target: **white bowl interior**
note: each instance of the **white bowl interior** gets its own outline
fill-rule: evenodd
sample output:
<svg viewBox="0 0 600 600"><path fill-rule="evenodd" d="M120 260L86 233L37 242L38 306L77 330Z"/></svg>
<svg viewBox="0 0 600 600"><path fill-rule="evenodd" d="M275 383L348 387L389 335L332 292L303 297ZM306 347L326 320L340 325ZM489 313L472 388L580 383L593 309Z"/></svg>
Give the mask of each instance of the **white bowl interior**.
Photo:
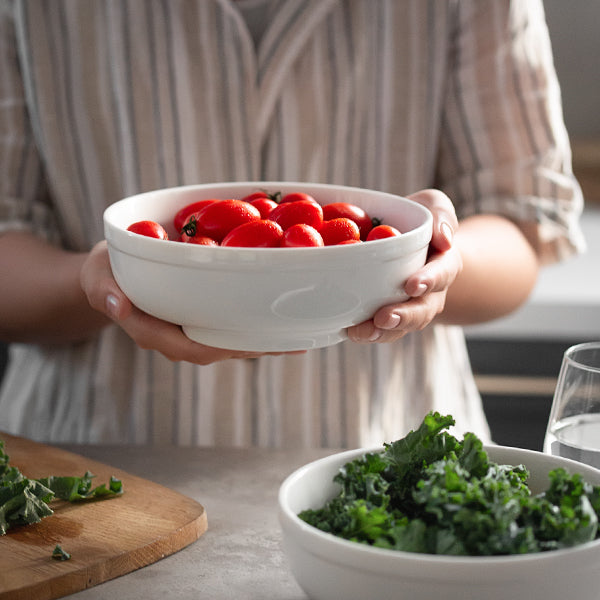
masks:
<svg viewBox="0 0 600 600"><path fill-rule="evenodd" d="M284 195L296 191L310 193L323 205L335 202L349 202L362 207L372 217L376 217L406 233L423 225L430 218L426 209L414 202L406 202L399 196L373 190L324 184L311 184L296 182L268 182L257 182L221 183L185 186L152 191L135 195L115 203L106 210L105 221L117 228L124 229L137 220L148 219L161 223L167 230L172 239L176 234L172 226L172 220L175 213L191 202L211 198L217 199L240 198L253 192L265 190L271 193L279 191Z"/></svg>
<svg viewBox="0 0 600 600"><path fill-rule="evenodd" d="M282 484L279 496L279 513L284 545L290 567L301 587L315 600L349 600L391 598L418 600L441 598L448 600L500 600L525 597L529 600L545 600L571 597L583 600L596 600L600 579L600 540L569 549L518 556L484 557L436 556L386 550L348 541L320 531L299 519L297 515L302 510L319 507L338 492L332 478L342 465L369 450L361 449L337 454L306 465L290 475ZM502 464L524 464L530 471L529 486L535 494L547 488L549 470L563 465L569 472L579 472L591 483L600 485L600 471L576 462L531 451L497 446L486 447L492 461Z"/></svg>

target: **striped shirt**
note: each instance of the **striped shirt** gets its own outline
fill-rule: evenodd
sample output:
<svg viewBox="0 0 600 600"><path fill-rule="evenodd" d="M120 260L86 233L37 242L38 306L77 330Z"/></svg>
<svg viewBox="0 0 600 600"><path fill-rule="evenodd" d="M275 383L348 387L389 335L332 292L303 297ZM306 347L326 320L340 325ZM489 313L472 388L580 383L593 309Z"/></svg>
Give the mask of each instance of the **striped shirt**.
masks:
<svg viewBox="0 0 600 600"><path fill-rule="evenodd" d="M561 102L541 0L267 0L262 31L251 35L239 6L228 0L0 0L0 230L28 230L68 249L85 252L103 237L102 213L111 202L142 191L187 184L243 180L285 180L333 183L377 189L404 195L428 187L439 187L453 199L460 217L486 212L500 214L537 231L536 250L544 262L562 259L583 247L578 222L583 198L571 172L569 143L562 119ZM203 367L169 361L157 353L137 348L117 326L108 326L93 340L68 347L10 346L10 364L0 392L0 429L47 441L229 445L356 447L400 438L431 409L455 416L459 431L472 430L488 441L489 433L472 375L461 329L435 325L392 344L359 345L348 342L300 355L229 361Z"/></svg>

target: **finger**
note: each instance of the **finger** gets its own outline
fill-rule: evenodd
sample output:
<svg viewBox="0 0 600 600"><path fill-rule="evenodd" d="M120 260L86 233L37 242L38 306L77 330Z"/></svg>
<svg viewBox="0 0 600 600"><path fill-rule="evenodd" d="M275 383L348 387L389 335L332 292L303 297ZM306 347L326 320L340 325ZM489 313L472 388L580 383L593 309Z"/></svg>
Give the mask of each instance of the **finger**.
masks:
<svg viewBox="0 0 600 600"><path fill-rule="evenodd" d="M410 195L408 198L421 204L428 208L432 214L433 218L433 228L431 246L440 251L446 251L451 247L454 236L458 228L458 221L453 203L448 196L439 190L431 189L426 189Z"/></svg>
<svg viewBox="0 0 600 600"><path fill-rule="evenodd" d="M117 322L123 329L136 343L140 348L156 350L173 362L184 361L202 365L206 365L230 359L239 359L256 358L263 355L263 352L259 352L212 347L194 341L187 337L179 326L156 318L133 307L130 316ZM300 354L306 351L296 351L289 354ZM277 355L284 353L274 352L268 354Z"/></svg>
<svg viewBox="0 0 600 600"><path fill-rule="evenodd" d="M372 343L377 341L383 333L383 331L375 326L372 319L348 328L347 331L347 335L350 340L356 343Z"/></svg>
<svg viewBox="0 0 600 600"><path fill-rule="evenodd" d="M434 254L426 264L406 279L404 290L410 297L420 297L429 293L438 292L446 289L456 280L462 269L462 258L458 250L453 248L446 252L442 253Z"/></svg>
<svg viewBox="0 0 600 600"><path fill-rule="evenodd" d="M227 359L233 357L234 351L206 346L193 341L186 336L179 326L156 318L132 306L131 312L125 319L115 319L121 328L133 339L140 348L157 350L171 361L185 361L203 365ZM252 353L239 353L240 357L251 357Z"/></svg>
<svg viewBox="0 0 600 600"><path fill-rule="evenodd" d="M435 317L443 311L446 294L445 290L441 292L429 294L423 297L411 299L401 304L384 307L378 311L372 319L352 327L348 329L348 338L358 343L385 343L395 341L409 333L422 330L432 322Z"/></svg>
<svg viewBox="0 0 600 600"><path fill-rule="evenodd" d="M106 241L102 241L92 249L81 270L80 277L80 283L90 305L96 310L115 320L126 318L131 312L132 304L119 287L112 274Z"/></svg>
<svg viewBox="0 0 600 600"><path fill-rule="evenodd" d="M376 328L386 331L402 332L404 334L413 331L421 330L431 322L443 309L445 302L445 290L441 292L429 294L426 296L415 298L395 307L385 307L377 312L373 319L373 323Z"/></svg>

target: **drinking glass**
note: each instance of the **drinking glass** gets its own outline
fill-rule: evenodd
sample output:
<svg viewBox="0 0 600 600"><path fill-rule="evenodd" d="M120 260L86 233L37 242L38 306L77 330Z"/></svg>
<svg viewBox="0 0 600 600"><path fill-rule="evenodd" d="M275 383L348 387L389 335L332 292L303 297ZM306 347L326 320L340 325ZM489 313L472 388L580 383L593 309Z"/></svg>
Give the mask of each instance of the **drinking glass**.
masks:
<svg viewBox="0 0 600 600"><path fill-rule="evenodd" d="M570 347L564 354L555 392L544 442L544 452L572 459L600 469L600 342L587 342Z"/></svg>

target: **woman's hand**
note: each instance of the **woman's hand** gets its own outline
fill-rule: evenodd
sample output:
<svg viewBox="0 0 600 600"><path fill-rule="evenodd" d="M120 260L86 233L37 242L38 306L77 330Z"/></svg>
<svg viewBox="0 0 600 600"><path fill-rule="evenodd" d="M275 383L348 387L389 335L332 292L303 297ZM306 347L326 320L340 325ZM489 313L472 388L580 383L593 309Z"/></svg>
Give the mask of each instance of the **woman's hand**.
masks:
<svg viewBox="0 0 600 600"><path fill-rule="evenodd" d="M229 350L211 347L192 341L185 335L180 327L149 315L135 307L121 290L115 281L111 270L106 242L102 241L93 248L81 270L81 286L85 293L91 306L117 323L141 348L157 350L172 361L186 361L203 365L232 358L253 358L263 353Z"/></svg>
<svg viewBox="0 0 600 600"><path fill-rule="evenodd" d="M427 207L433 214L433 233L427 263L415 273L407 279L404 288L410 298L405 302L386 306L379 309L371 319L348 329L348 336L352 341L365 343L372 342L392 342L413 331L421 330L431 323L444 309L448 290L460 273L463 265L460 252L453 246L453 240L458 227L458 222L452 202L446 195L437 190L423 190L408 197Z"/></svg>

